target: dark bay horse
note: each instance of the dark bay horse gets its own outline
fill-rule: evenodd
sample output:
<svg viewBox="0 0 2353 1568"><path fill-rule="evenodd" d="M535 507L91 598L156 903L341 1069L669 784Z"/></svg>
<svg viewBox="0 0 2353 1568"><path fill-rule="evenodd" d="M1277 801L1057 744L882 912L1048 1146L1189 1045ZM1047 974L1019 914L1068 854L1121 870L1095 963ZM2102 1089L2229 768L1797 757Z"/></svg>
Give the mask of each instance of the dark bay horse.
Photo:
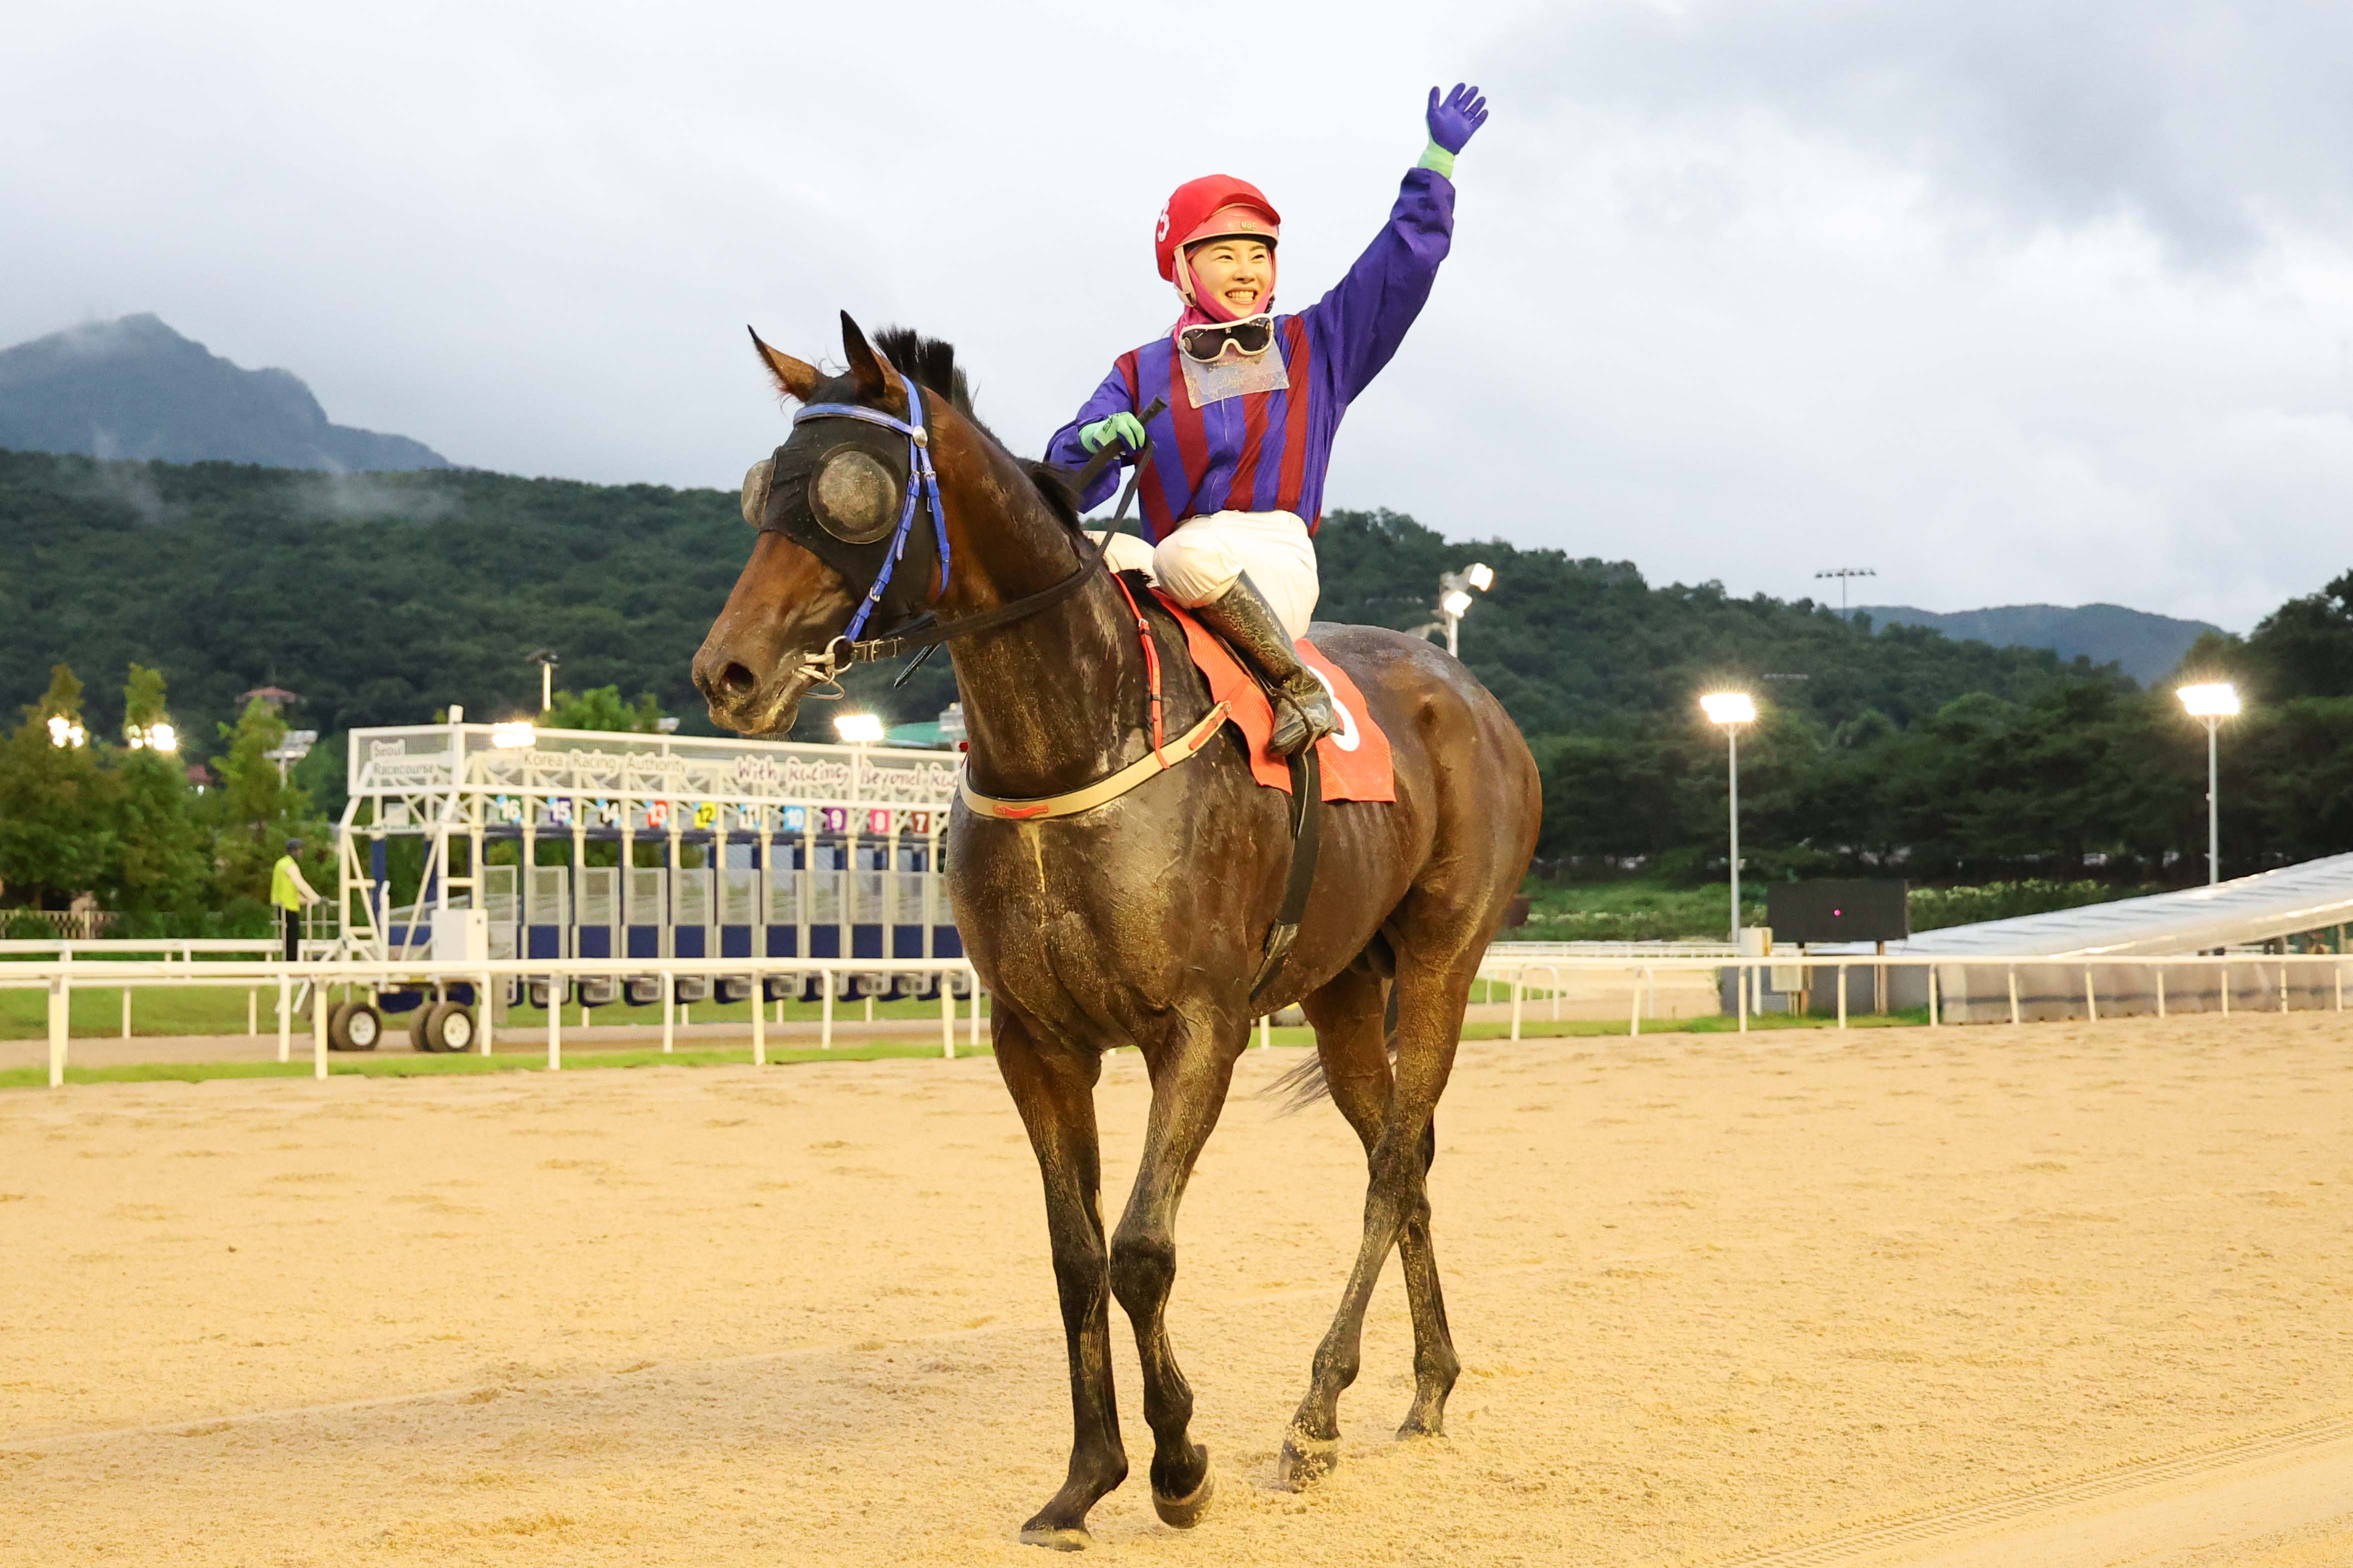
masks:
<svg viewBox="0 0 2353 1568"><path fill-rule="evenodd" d="M1108 1298L1115 1295L1134 1324L1155 1451L1150 1474L1155 1510L1172 1525L1195 1523L1214 1489L1208 1452L1187 1436L1193 1397L1166 1334L1176 1210L1257 1016L1297 1001L1314 1026L1323 1084L1365 1145L1370 1172L1360 1247L1282 1449L1281 1479L1303 1485L1337 1460L1337 1401L1357 1373L1362 1318L1390 1249L1401 1250L1415 1341L1416 1393L1399 1436L1437 1435L1459 1366L1443 1310L1424 1182L1435 1148L1433 1112L1449 1078L1473 973L1526 868L1540 818L1537 770L1498 701L1460 664L1423 639L1377 628L1318 624L1313 640L1352 676L1394 746L1396 803L1327 805L1312 898L1295 945L1265 994L1249 995L1290 862L1286 795L1257 784L1229 726L1196 755L1114 800L1078 815L1014 822L956 807L948 832L948 886L968 954L992 995L995 1058L1039 1159L1069 1359L1075 1431L1066 1481L1023 1528L1023 1541L1069 1549L1085 1545L1088 1510L1127 1475L1110 1359ZM947 345L893 331L874 345L844 316L845 374L834 378L754 340L780 390L811 407L746 495L747 519L761 528L746 566L692 665L714 722L744 734L786 731L871 586L794 540L812 506L875 507L849 483L868 471L849 459L840 499L818 466L849 445L881 465L865 483L894 516L910 481L908 439L840 411L856 407L905 422L913 376L937 477L944 572L927 517L897 565L949 630L1075 577L1088 547L1054 472L1013 458L973 417ZM1078 790L1140 760L1150 748L1148 675L1134 614L1109 573L1097 568L1048 606L949 642L968 725L970 786L991 796L1041 797ZM1092 1092L1105 1049L1137 1047L1153 1089L1135 1186L1106 1246ZM1166 733L1174 737L1207 715L1210 701L1175 624L1155 613L1151 627L1167 690Z"/></svg>

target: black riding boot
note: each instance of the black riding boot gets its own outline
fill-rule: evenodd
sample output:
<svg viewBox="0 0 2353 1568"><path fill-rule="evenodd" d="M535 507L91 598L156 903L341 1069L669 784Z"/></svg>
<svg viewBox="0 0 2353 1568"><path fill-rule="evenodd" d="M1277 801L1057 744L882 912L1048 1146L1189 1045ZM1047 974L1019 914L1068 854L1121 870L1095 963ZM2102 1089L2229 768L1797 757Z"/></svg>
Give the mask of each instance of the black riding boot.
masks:
<svg viewBox="0 0 2353 1568"><path fill-rule="evenodd" d="M1274 722L1270 746L1277 754L1288 756L1300 752L1338 727L1328 691L1318 678L1303 664L1277 614L1244 574L1226 594L1211 603L1193 607L1193 613L1228 642L1264 679L1273 699Z"/></svg>

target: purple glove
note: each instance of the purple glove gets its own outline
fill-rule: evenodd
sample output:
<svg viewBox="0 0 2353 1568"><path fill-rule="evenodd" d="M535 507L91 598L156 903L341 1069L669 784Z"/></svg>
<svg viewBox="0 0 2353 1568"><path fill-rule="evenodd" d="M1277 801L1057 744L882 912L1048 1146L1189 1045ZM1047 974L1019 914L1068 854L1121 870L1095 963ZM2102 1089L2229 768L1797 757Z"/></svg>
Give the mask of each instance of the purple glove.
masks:
<svg viewBox="0 0 2353 1568"><path fill-rule="evenodd" d="M1434 86L1430 92L1426 121L1430 142L1449 154L1458 153L1489 116L1486 103L1476 87L1458 83L1441 102L1439 89Z"/></svg>

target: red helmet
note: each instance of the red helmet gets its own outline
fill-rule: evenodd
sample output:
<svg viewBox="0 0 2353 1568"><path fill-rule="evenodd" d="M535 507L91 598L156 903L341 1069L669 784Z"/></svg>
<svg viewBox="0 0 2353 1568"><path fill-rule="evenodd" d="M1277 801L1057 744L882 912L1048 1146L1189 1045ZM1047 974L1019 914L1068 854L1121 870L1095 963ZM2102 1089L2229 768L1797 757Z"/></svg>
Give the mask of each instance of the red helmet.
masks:
<svg viewBox="0 0 2353 1568"><path fill-rule="evenodd" d="M1230 175L1214 174L1187 182L1174 191L1159 215L1154 239L1158 271L1165 280L1176 281L1175 262L1178 248L1210 238L1233 234L1255 235L1272 244L1279 239L1280 216L1256 186Z"/></svg>

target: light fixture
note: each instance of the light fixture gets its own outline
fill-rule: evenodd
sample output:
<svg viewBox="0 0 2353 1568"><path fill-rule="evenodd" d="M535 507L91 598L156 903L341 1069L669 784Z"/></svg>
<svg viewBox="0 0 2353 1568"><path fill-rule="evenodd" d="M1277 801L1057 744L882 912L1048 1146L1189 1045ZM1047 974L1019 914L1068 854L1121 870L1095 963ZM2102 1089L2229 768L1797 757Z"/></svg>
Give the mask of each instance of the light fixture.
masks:
<svg viewBox="0 0 2353 1568"><path fill-rule="evenodd" d="M2183 686L2176 691L2189 715L2200 718L2221 718L2237 716L2241 711L2241 703L2233 683L2216 682Z"/></svg>
<svg viewBox="0 0 2353 1568"><path fill-rule="evenodd" d="M1706 693L1699 700L1708 721L1725 726L1727 741L1728 816L1728 855L1731 941L1737 953L1741 931L1739 879L1741 867L1738 830L1737 751L1738 725L1755 721L1757 713L1751 695L1743 691ZM1745 987L1748 983L1747 971L1737 971L1736 983Z"/></svg>
<svg viewBox="0 0 2353 1568"><path fill-rule="evenodd" d="M1440 599L1440 608L1447 616L1458 618L1466 613L1472 602L1470 594L1461 589L1453 589L1445 593Z"/></svg>
<svg viewBox="0 0 2353 1568"><path fill-rule="evenodd" d="M2219 882L2219 773L2217 733L2221 721L2240 714L2242 705L2232 682L2211 682L2182 686L2176 690L2188 714L2202 721L2209 732L2209 839L2208 853L2210 886Z"/></svg>
<svg viewBox="0 0 2353 1568"><path fill-rule="evenodd" d="M1704 695L1699 700L1709 721L1726 725L1756 721L1757 712L1752 697L1746 692L1724 692Z"/></svg>
<svg viewBox="0 0 2353 1568"><path fill-rule="evenodd" d="M510 721L494 723L491 727L491 743L497 749L527 749L534 744L536 737L535 727L528 721Z"/></svg>
<svg viewBox="0 0 2353 1568"><path fill-rule="evenodd" d="M1491 566L1480 562L1470 566L1463 575L1470 586L1481 592L1486 592L1491 588L1494 580L1494 574Z"/></svg>
<svg viewBox="0 0 2353 1568"><path fill-rule="evenodd" d="M178 748L178 739L175 727L167 721L160 721L149 727L146 737L148 745L153 750L163 752L175 752Z"/></svg>
<svg viewBox="0 0 2353 1568"><path fill-rule="evenodd" d="M52 745L63 749L79 749L87 744L87 731L79 722L64 715L51 715L47 721L47 730Z"/></svg>
<svg viewBox="0 0 2353 1568"><path fill-rule="evenodd" d="M834 724L842 742L853 744L869 744L881 742L884 736L884 727L881 716L871 713L846 713L837 717Z"/></svg>

